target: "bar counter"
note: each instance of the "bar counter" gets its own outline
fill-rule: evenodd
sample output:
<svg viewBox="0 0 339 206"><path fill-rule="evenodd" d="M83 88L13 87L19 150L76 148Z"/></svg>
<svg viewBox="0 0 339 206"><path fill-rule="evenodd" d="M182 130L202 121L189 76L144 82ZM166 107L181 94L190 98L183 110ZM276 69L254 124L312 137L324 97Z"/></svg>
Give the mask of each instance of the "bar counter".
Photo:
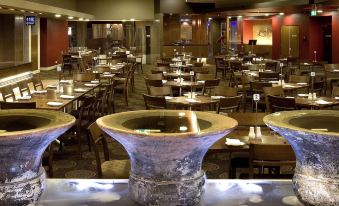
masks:
<svg viewBox="0 0 339 206"><path fill-rule="evenodd" d="M299 206L303 205L297 199L293 192L291 180L216 180L210 179L206 181L205 190L202 201L200 205L205 206L219 206L223 205L232 206L246 205L249 206L253 205L268 206L283 206L290 205ZM128 191L128 180L88 179L47 179L47 183L46 190L43 195L38 206L69 206L80 205L97 206L114 205L134 206L138 205L130 199Z"/></svg>

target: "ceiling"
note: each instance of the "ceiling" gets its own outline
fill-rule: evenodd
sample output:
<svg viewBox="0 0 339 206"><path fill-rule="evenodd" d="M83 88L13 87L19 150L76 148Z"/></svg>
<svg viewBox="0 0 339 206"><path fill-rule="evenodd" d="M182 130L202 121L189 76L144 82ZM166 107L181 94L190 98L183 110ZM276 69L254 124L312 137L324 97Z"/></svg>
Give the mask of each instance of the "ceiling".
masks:
<svg viewBox="0 0 339 206"><path fill-rule="evenodd" d="M313 8L313 3L317 3L317 8L320 8L325 11L329 11L338 10L339 6L339 0L185 0L187 4L191 7L194 12L201 13L208 13L211 17L226 16L260 16L275 15L279 13L298 13L309 12L310 8Z"/></svg>

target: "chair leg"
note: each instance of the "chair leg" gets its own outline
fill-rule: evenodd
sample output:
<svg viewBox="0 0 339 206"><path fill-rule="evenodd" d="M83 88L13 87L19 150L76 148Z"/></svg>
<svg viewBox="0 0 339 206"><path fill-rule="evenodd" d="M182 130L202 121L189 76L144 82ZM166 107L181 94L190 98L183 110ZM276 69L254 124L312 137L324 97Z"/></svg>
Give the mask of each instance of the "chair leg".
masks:
<svg viewBox="0 0 339 206"><path fill-rule="evenodd" d="M91 148L90 139L88 132L86 132L86 137L89 150L89 152L91 152Z"/></svg>

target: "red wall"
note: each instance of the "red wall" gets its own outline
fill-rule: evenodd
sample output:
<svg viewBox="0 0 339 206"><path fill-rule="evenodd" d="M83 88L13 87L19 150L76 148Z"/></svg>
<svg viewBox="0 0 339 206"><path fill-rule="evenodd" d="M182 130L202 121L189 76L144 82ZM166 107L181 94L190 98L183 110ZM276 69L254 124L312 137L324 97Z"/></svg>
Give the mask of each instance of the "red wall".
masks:
<svg viewBox="0 0 339 206"><path fill-rule="evenodd" d="M338 45L339 37L339 13L337 12L333 12L332 17L332 62L335 63L339 63L339 43Z"/></svg>
<svg viewBox="0 0 339 206"><path fill-rule="evenodd" d="M249 40L253 39L253 21L249 20L244 20L243 23L243 42L244 44L248 44Z"/></svg>
<svg viewBox="0 0 339 206"><path fill-rule="evenodd" d="M68 35L67 33L68 25L67 21L56 20L52 19L41 18L40 23L40 63L41 67L47 67L55 65L61 63L61 52L67 50L68 46Z"/></svg>

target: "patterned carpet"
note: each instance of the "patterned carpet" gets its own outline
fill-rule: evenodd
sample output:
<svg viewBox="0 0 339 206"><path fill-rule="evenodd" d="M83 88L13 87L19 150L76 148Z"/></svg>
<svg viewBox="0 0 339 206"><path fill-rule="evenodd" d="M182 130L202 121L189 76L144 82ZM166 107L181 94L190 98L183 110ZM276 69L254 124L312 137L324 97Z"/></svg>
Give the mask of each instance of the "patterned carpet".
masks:
<svg viewBox="0 0 339 206"><path fill-rule="evenodd" d="M97 178L95 157L94 152L88 152L88 147L84 144L81 157L77 149L77 141L73 138L69 137L65 137L65 143L61 151L56 148L54 154L54 158L53 162L54 168L54 178ZM203 168L206 172L208 178L215 179L221 178L222 179L228 178L229 154L225 153L211 154L208 153L205 157L203 164ZM115 102L116 112L120 112L127 111L145 109L142 93L146 93L146 86L143 78L143 74L137 73L135 76L136 91L134 93L130 93L129 98L129 107L125 106L122 95L117 94ZM109 140L110 159L128 159L127 153L121 145L112 139ZM39 74L43 80L44 84L56 81L58 75L55 70L51 71L43 71ZM149 72L152 66L148 65L143 65L144 74ZM211 68L211 73L214 74L215 68ZM103 159L103 154L101 151L101 156ZM223 80L222 85L226 84Z"/></svg>

